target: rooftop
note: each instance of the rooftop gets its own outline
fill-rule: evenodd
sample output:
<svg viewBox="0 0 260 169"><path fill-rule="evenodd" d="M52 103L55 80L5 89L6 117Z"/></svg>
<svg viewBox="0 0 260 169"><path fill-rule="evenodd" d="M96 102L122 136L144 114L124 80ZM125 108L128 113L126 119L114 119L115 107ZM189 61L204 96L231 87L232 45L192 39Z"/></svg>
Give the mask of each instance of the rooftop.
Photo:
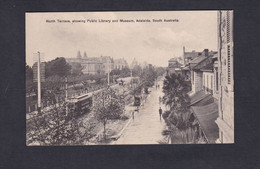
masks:
<svg viewBox="0 0 260 169"><path fill-rule="evenodd" d="M207 94L202 90L199 91L190 96L190 105L193 106L204 105L208 103L207 101L212 97L211 94Z"/></svg>
<svg viewBox="0 0 260 169"><path fill-rule="evenodd" d="M213 67L214 67L212 62L208 64L201 68L201 71L208 71L212 72L213 71Z"/></svg>
<svg viewBox="0 0 260 169"><path fill-rule="evenodd" d="M203 131L206 136L208 143L215 143L215 142L218 138L219 130L217 125L215 122L215 121L218 117L218 104L215 102L212 103L205 106L192 106L191 109L195 115L199 123L200 127Z"/></svg>
<svg viewBox="0 0 260 169"><path fill-rule="evenodd" d="M201 54L201 52L197 52L194 51L190 52L184 52L184 56L185 58L189 58L193 59L197 57Z"/></svg>
<svg viewBox="0 0 260 169"><path fill-rule="evenodd" d="M192 64L195 64L199 63L207 58L208 57L202 56L198 57L197 57L188 63Z"/></svg>

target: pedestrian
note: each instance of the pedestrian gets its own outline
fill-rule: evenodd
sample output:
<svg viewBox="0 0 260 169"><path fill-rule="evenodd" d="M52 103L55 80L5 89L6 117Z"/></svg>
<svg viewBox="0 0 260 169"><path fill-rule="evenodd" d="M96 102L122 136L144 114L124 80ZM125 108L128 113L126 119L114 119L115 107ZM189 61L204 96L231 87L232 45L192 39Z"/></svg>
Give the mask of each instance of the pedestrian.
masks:
<svg viewBox="0 0 260 169"><path fill-rule="evenodd" d="M134 121L134 115L135 111L132 111L132 118Z"/></svg>
<svg viewBox="0 0 260 169"><path fill-rule="evenodd" d="M160 122L161 120L162 110L160 106L159 110Z"/></svg>

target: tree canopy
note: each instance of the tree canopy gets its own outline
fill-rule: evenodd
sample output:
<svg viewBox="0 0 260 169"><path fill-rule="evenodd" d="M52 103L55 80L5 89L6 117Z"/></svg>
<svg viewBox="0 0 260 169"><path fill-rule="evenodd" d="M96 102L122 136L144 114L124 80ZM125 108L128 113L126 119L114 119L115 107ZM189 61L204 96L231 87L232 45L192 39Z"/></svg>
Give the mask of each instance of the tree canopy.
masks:
<svg viewBox="0 0 260 169"><path fill-rule="evenodd" d="M71 74L71 66L66 62L65 58L61 57L57 57L57 58L53 60L46 63L46 77L53 76L53 75L57 75L63 77L61 76L66 76L70 74Z"/></svg>
<svg viewBox="0 0 260 169"><path fill-rule="evenodd" d="M189 97L187 93L189 92L189 86L188 82L185 81L183 76L175 74L169 74L171 75L166 75L163 86L163 92L164 94L163 99L163 103L169 106L170 110L173 111L180 111L185 112L188 110L188 106L190 102L190 101Z"/></svg>
<svg viewBox="0 0 260 169"><path fill-rule="evenodd" d="M93 97L93 106L92 108L95 113L97 120L103 124L104 128L104 138L106 135L106 125L108 121L108 120L112 120L119 119L124 109L124 104L120 94L116 94L116 93L112 88L108 88L106 89L105 89L100 92Z"/></svg>
<svg viewBox="0 0 260 169"><path fill-rule="evenodd" d="M169 106L169 110L164 113L163 112L163 117L168 127L168 132L171 137L173 137L174 133L177 131L181 132L183 137L183 140L185 140L184 137L186 137L186 141L184 142L187 142L188 138L188 133L187 135L188 130L192 125L190 121L190 114L188 106L189 106L190 102L189 95L188 97L189 87L188 82L185 81L183 76L175 74L169 74L171 75L166 75L163 86L163 91L164 95L163 98L163 102L168 108Z"/></svg>

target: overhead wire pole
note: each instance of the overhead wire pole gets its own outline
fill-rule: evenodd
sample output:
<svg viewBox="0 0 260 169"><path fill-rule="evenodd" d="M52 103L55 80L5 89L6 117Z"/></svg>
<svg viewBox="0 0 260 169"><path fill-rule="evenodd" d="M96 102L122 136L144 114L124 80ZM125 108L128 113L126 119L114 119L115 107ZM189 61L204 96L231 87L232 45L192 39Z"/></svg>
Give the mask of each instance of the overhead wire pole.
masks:
<svg viewBox="0 0 260 169"><path fill-rule="evenodd" d="M38 86L38 112L40 115L41 111L41 81L40 70L41 72L40 67L40 61L41 63L40 57L40 53L38 50L38 63L37 72Z"/></svg>
<svg viewBox="0 0 260 169"><path fill-rule="evenodd" d="M110 84L110 63L109 61L108 72L108 87Z"/></svg>
<svg viewBox="0 0 260 169"><path fill-rule="evenodd" d="M68 114L68 79L66 75L65 78L65 96L66 110L66 117Z"/></svg>

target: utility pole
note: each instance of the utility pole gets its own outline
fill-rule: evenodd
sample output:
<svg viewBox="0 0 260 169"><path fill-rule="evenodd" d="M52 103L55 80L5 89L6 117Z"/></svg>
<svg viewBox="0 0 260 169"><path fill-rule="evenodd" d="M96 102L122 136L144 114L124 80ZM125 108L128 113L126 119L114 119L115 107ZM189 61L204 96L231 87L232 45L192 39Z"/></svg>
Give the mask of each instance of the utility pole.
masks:
<svg viewBox="0 0 260 169"><path fill-rule="evenodd" d="M38 67L36 68L38 68L37 72L38 84L38 114L41 114L41 80L40 71L41 71L40 67L41 63L40 65L41 62L40 57L40 53L38 50Z"/></svg>
<svg viewBox="0 0 260 169"><path fill-rule="evenodd" d="M65 78L65 95L66 109L66 117L68 114L68 80L66 75Z"/></svg>
<svg viewBox="0 0 260 169"><path fill-rule="evenodd" d="M108 73L108 87L110 84L110 62L109 60Z"/></svg>

